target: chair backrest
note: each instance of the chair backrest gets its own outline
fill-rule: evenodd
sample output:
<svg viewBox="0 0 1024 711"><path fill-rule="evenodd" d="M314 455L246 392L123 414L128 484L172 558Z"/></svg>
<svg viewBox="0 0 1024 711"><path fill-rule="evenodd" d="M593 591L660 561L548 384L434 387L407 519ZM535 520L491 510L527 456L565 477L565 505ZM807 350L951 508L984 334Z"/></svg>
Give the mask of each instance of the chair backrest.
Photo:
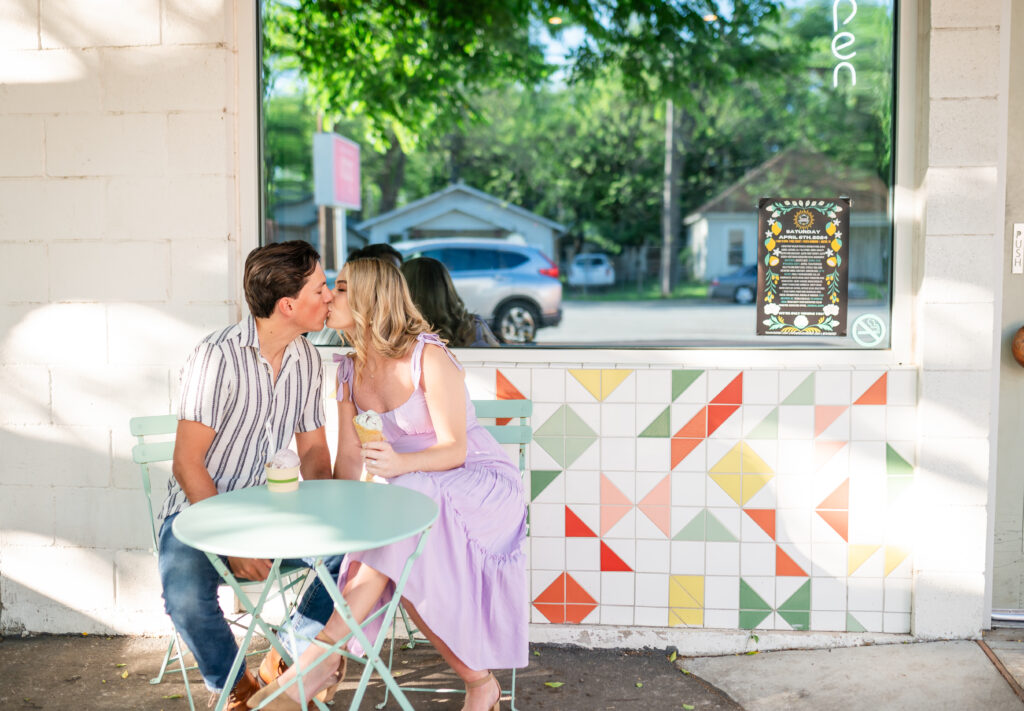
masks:
<svg viewBox="0 0 1024 711"><path fill-rule="evenodd" d="M512 400L473 400L477 418L503 420L508 421L514 418L519 418L519 425L503 424L483 425L500 444L517 444L519 448L519 466L520 472L524 472L526 459L526 448L532 439L532 428L529 423L529 418L532 413L532 401L524 399Z"/></svg>
<svg viewBox="0 0 1024 711"><path fill-rule="evenodd" d="M178 418L173 414L133 417L129 422L131 434L137 438L138 442L132 449L133 461L139 464L147 515L150 525L154 553L158 552L158 540L152 505L151 483L149 465L155 463L173 460L174 440L165 438L176 433ZM146 437L157 437L161 437L161 441L147 441Z"/></svg>

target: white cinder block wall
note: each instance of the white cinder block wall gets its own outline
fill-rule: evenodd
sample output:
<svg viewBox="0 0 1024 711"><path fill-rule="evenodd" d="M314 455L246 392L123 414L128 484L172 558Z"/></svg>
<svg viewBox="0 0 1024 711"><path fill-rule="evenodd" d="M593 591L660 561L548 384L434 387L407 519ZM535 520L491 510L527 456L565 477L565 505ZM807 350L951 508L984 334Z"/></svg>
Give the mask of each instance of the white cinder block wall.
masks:
<svg viewBox="0 0 1024 711"><path fill-rule="evenodd" d="M0 393L0 632L144 632L167 628L154 597L158 594L126 424L130 415L168 411L179 364L198 337L238 318L240 257L256 243L252 151L254 37L250 6L224 0L10 0L0 5ZM903 252L916 266L897 265L897 293L914 304L913 314L895 324L920 370L919 467L920 535L915 548L913 631L920 636L974 636L985 624L988 526L996 384L993 366L1000 257L1007 65L1004 30L1012 0L923 0L907 3L903 22L917 23L919 60L911 68L918 97L905 121L917 130L912 145L899 148L917 163L899 204L913 215L914 244ZM860 368L856 355L844 365L831 356L831 367Z"/></svg>

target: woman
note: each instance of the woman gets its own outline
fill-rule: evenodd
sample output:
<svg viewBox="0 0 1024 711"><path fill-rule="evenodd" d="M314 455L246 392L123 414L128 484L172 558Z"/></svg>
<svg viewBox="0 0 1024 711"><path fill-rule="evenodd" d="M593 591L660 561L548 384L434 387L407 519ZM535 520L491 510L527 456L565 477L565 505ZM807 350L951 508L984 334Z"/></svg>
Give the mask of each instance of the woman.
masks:
<svg viewBox="0 0 1024 711"><path fill-rule="evenodd" d="M402 604L467 687L464 711L497 709L501 689L489 669L526 666L528 601L525 562L526 503L519 471L489 433L476 422L459 363L430 328L413 303L401 273L393 264L375 258L347 262L338 280L326 325L342 330L355 352L339 359L338 382L339 440L334 477L358 480L364 464L368 474L426 494L438 504L441 512L406 583ZM418 540L414 538L344 558L338 584L356 619L363 620L389 598L393 583ZM308 698L345 675L340 655L332 655L317 667L306 670L303 686ZM359 443L352 417L371 408L382 414L384 442ZM295 676L296 667L307 668L323 649L311 644L295 665L248 702L252 709ZM343 638L350 630L335 612L319 638L329 642ZM298 710L296 683L264 708Z"/></svg>
<svg viewBox="0 0 1024 711"><path fill-rule="evenodd" d="M437 334L447 341L447 345L453 347L500 346L498 341L484 320L475 314L469 313L454 286L446 267L438 260L426 256L409 260L401 265L401 272L405 276L412 299L422 315L430 323Z"/></svg>

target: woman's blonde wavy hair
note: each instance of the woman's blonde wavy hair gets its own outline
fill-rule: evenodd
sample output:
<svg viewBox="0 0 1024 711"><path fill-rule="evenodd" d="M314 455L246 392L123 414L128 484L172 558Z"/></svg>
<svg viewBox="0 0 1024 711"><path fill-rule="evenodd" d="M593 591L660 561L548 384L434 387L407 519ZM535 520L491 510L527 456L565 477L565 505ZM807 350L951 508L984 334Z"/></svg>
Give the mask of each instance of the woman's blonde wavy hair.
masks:
<svg viewBox="0 0 1024 711"><path fill-rule="evenodd" d="M431 332L430 324L425 320L411 298L405 279L393 263L375 258L362 258L347 262L343 268L347 287L348 304L355 322L353 327L342 333L354 349L357 373L365 366L370 349L387 358L401 358L412 348L418 335Z"/></svg>

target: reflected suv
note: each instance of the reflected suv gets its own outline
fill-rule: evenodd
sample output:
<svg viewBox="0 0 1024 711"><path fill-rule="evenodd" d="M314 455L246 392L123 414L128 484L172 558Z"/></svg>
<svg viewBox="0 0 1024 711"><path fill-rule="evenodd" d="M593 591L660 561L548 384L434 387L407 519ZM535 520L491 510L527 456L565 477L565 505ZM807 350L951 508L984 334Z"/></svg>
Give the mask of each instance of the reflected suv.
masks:
<svg viewBox="0 0 1024 711"><path fill-rule="evenodd" d="M456 288L469 311L477 314L490 324L495 334L505 343L529 343L534 341L538 328L558 325L562 317L561 303L562 291L558 267L537 248L494 239L478 238L440 238L393 243L406 260L418 257L431 257L445 264Z"/></svg>

